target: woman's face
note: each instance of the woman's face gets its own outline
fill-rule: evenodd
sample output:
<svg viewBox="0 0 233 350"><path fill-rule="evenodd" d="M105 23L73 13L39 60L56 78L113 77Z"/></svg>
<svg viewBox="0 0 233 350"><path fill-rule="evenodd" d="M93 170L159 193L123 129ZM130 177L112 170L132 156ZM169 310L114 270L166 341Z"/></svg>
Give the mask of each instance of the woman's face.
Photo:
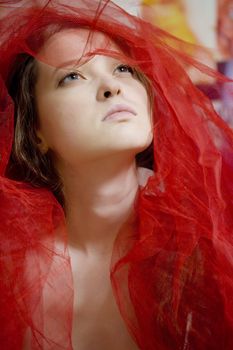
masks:
<svg viewBox="0 0 233 350"><path fill-rule="evenodd" d="M75 165L124 152L132 156L145 149L152 141L151 113L148 96L145 88L132 71L130 67L115 58L102 55L95 55L87 60L77 63L84 51L90 51L86 45L89 31L85 29L68 29L55 34L49 39L39 54L43 58L43 62L38 60L38 78L35 89L38 118L38 125L37 134L42 141L40 145L42 151L51 150L57 161ZM103 33L95 32L91 42L91 50L100 49L113 50L119 52L119 48Z"/></svg>

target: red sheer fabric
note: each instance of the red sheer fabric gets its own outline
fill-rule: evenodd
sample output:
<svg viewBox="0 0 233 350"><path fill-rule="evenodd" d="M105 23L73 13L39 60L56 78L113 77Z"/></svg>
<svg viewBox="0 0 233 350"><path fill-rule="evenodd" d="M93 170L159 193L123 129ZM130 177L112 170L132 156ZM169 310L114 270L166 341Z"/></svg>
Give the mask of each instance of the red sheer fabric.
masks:
<svg viewBox="0 0 233 350"><path fill-rule="evenodd" d="M119 234L114 246L111 270L111 279L118 306L132 336L142 350L167 349L229 350L233 348L233 198L233 133L216 114L209 100L193 85L183 69L187 64L192 64L205 73L216 75L172 46L176 39L151 25L131 16L109 1L81 0L67 1L49 1L0 1L2 17L0 24L0 169L1 173L0 182L0 280L0 341L1 349L21 349L27 329L31 332L31 349L72 349L71 339L73 298L72 275L67 251L65 221L63 210L51 192L44 188L36 188L22 181L13 181L6 177L5 172L12 146L14 104L7 91L7 81L18 54L27 53L38 58L38 51L45 37L60 28L86 26L93 30L103 31L123 47L131 62L149 78L152 84L154 109L154 149L155 175L151 177L145 187L140 189L128 239L123 229Z"/></svg>

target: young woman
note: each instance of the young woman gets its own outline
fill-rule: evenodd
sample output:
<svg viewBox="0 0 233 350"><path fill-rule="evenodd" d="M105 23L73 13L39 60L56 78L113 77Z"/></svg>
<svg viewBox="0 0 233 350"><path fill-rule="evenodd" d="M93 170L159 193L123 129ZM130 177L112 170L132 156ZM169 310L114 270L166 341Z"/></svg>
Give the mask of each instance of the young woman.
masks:
<svg viewBox="0 0 233 350"><path fill-rule="evenodd" d="M191 63L204 70L209 71L168 45L173 43L176 39L140 20L129 15L109 1L80 1L70 1L68 6L61 1L18 2L16 9L10 1L1 1L6 13L0 23L1 46L0 51L0 108L1 198L0 221L1 247L1 330L0 343L2 349L113 349L231 349L233 344L232 296L232 179L233 137L232 132L215 113L208 99L194 87L182 67Z"/></svg>

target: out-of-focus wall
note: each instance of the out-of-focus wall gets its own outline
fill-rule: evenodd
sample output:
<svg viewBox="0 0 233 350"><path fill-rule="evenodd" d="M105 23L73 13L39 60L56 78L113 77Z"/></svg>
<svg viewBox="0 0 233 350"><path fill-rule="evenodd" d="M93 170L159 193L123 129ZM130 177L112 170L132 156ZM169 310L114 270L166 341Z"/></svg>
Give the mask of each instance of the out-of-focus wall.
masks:
<svg viewBox="0 0 233 350"><path fill-rule="evenodd" d="M128 12L134 15L138 15L140 11L140 8L141 0L113 0L113 2L114 2L118 5L124 9Z"/></svg>

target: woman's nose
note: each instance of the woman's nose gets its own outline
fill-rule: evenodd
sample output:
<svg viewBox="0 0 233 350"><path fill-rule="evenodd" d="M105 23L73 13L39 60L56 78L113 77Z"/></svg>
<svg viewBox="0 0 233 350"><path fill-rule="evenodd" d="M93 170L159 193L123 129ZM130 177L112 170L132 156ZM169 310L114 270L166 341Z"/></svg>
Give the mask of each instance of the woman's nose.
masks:
<svg viewBox="0 0 233 350"><path fill-rule="evenodd" d="M121 94L121 89L118 83L116 82L109 82L111 81L105 83L101 83L97 91L97 100L102 101L106 100L107 99L115 96Z"/></svg>

